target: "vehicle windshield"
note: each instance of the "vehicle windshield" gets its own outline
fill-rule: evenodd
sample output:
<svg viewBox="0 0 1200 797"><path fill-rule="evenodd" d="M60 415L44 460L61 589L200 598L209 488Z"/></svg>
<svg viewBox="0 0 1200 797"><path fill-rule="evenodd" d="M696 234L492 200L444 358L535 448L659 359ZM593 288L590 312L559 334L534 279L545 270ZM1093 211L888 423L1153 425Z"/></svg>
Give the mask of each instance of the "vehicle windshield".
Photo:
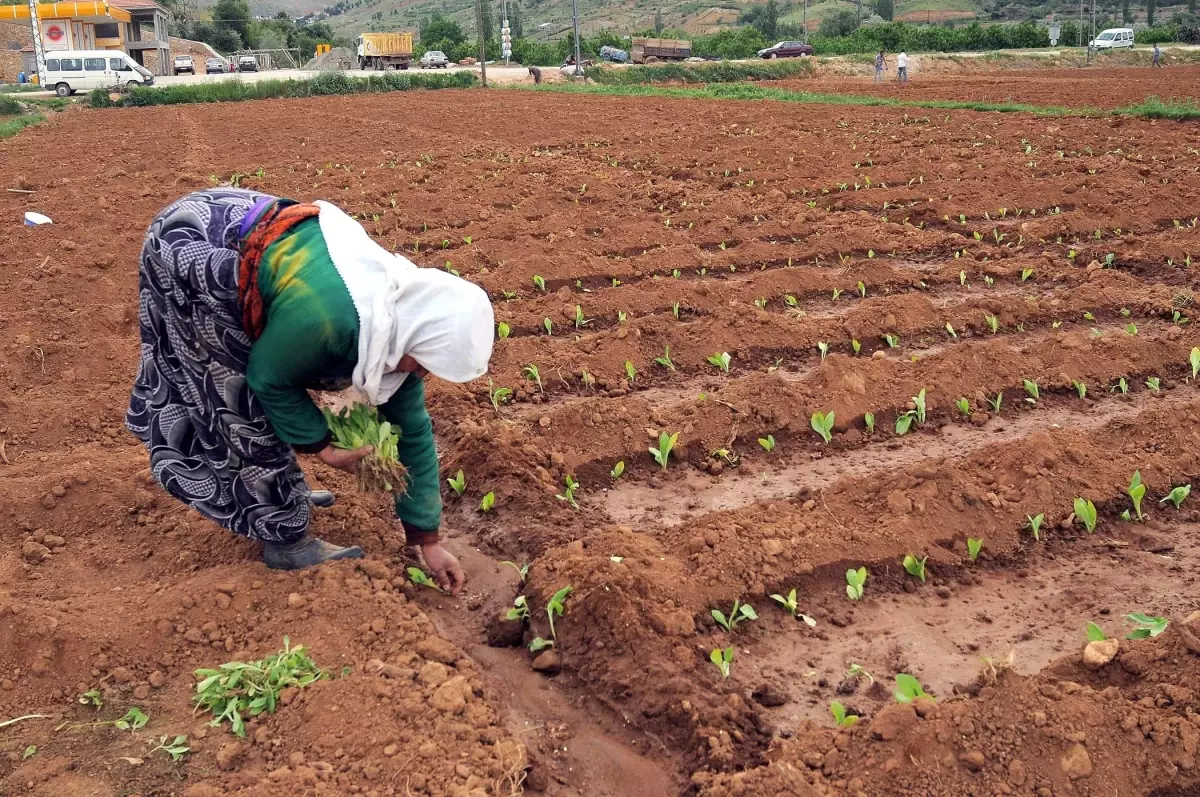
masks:
<svg viewBox="0 0 1200 797"><path fill-rule="evenodd" d="M1099 35L1098 39L1107 41L1113 39L1116 33L1110 32L1104 32Z"/></svg>

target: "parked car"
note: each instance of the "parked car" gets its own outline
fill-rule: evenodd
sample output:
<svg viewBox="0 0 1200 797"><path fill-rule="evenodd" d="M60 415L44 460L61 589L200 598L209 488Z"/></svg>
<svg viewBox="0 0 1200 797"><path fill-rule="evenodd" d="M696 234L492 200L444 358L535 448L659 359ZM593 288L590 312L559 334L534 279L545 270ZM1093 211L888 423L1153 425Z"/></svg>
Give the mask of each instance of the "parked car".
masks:
<svg viewBox="0 0 1200 797"><path fill-rule="evenodd" d="M252 55L243 55L238 58L237 65L237 70L240 72L255 72L259 71L257 59Z"/></svg>
<svg viewBox="0 0 1200 797"><path fill-rule="evenodd" d="M215 57L206 58L205 66L206 74L222 74L228 71L227 64L223 59Z"/></svg>
<svg viewBox="0 0 1200 797"><path fill-rule="evenodd" d="M783 41L772 46L758 51L758 57L766 59L772 59L784 57L804 57L813 55L813 47L808 44L796 41Z"/></svg>
<svg viewBox="0 0 1200 797"><path fill-rule="evenodd" d="M422 69L435 68L448 68L449 61L446 55L441 51L434 50L432 51L427 51L421 56L420 63Z"/></svg>
<svg viewBox="0 0 1200 797"><path fill-rule="evenodd" d="M173 69L175 76L185 72L194 75L195 73L195 66L194 61L191 55L179 55L174 57L173 62Z"/></svg>
<svg viewBox="0 0 1200 797"><path fill-rule="evenodd" d="M1129 28L1116 28L1103 30L1095 39L1089 42L1089 46L1096 49L1107 49L1128 47L1133 49L1134 43L1134 31Z"/></svg>
<svg viewBox="0 0 1200 797"><path fill-rule="evenodd" d="M128 88L151 85L155 82L152 73L136 62L127 54L118 50L66 50L49 52L46 61L46 88L53 88L59 97L67 97L79 90L88 90L96 88Z"/></svg>

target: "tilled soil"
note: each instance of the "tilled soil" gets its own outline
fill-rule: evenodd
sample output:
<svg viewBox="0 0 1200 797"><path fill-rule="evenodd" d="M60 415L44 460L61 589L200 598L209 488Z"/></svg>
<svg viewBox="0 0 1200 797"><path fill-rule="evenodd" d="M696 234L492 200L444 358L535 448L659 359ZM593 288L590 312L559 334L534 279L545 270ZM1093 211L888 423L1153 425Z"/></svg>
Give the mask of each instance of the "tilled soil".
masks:
<svg viewBox="0 0 1200 797"><path fill-rule="evenodd" d="M1197 502L1162 503L1171 487L1197 480L1200 401L1191 373L1198 193L1194 126L1161 122L753 103L449 92L433 94L67 113L0 145L5 186L35 192L0 194L0 439L0 719L43 713L0 730L0 794L546 794L1169 795L1199 790L1196 622ZM144 451L120 426L137 358L136 261L145 224L180 193L229 180L282 195L339 202L383 242L425 266L451 268L488 289L511 336L498 342L489 379L515 393L494 409L487 380L461 387L431 382L430 401L445 477L463 469L468 485L461 499L447 489L447 534L469 570L468 595L456 600L405 583L406 553L381 501L355 495L349 480L305 459L313 484L337 490L340 503L317 514L317 533L368 549L369 559L291 575L265 572L256 551L149 485ZM191 712L192 670L275 652L288 636L335 677L294 693L239 740ZM1088 620L1122 637L1135 610L1172 619L1162 637L1129 642L1095 671L1080 663ZM533 671L520 643L551 635L545 601L570 584L549 676ZM891 680L900 671L916 675L938 703L894 704ZM132 704L151 714L142 732L58 726L116 719ZM709 613L748 600L760 615L727 634ZM1144 523L1122 521L1135 469L1148 484ZM146 742L184 732L194 751L176 765ZM495 620L522 593L533 610L531 627L506 628ZM792 589L815 626L795 621L768 597ZM1095 501L1100 523L1092 535L1071 514L1077 495ZM646 452L662 432L680 434L664 470ZM869 567L863 601L846 598L844 572ZM865 718L851 729L834 728L830 700ZM929 556L924 584L899 567L903 555ZM708 660L713 648L736 649L728 680ZM836 416L828 444L809 425L816 411ZM24 209L49 213L53 227L17 227ZM895 431L925 389L925 416ZM100 711L76 701L90 688L105 695ZM577 510L566 500L565 477L578 479ZM967 557L967 537L985 541L977 562ZM1040 540L1023 526L1042 513ZM708 360L728 352L728 372Z"/></svg>

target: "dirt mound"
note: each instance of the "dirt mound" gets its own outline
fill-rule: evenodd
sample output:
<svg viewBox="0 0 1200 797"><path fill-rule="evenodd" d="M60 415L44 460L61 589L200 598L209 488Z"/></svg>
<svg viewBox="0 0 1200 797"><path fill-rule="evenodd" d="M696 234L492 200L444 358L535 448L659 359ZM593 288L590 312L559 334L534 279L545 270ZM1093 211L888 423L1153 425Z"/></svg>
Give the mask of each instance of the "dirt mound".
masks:
<svg viewBox="0 0 1200 797"><path fill-rule="evenodd" d="M331 48L328 52L312 58L300 68L307 70L344 69L351 68L355 63L355 55L353 51L344 47Z"/></svg>

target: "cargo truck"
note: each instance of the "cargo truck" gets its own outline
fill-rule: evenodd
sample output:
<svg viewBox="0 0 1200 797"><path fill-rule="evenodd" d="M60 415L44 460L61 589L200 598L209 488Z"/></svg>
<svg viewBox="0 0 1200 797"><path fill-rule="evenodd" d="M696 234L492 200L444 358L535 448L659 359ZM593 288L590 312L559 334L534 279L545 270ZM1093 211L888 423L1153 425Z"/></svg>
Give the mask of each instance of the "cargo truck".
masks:
<svg viewBox="0 0 1200 797"><path fill-rule="evenodd" d="M687 40L679 40L639 37L632 37L630 56L633 62L639 64L661 61L674 61L685 60L691 57L691 42Z"/></svg>
<svg viewBox="0 0 1200 797"><path fill-rule="evenodd" d="M396 32L392 33L363 33L355 40L359 69L385 69L391 67L406 71L413 59L413 38L410 32Z"/></svg>

